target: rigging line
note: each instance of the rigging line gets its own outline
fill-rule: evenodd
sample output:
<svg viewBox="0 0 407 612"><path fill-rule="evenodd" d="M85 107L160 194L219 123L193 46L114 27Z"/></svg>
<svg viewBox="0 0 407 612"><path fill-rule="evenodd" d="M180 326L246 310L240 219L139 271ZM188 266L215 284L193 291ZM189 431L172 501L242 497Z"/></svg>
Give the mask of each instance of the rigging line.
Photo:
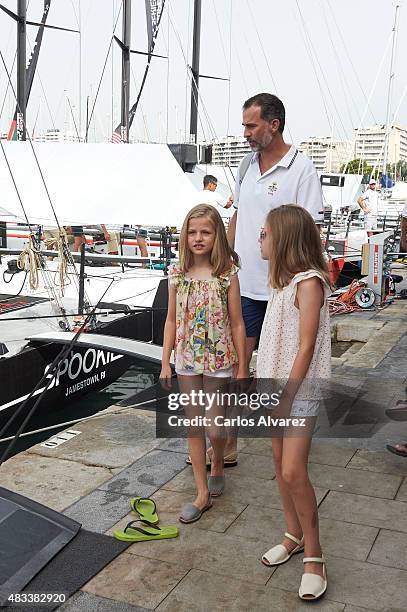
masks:
<svg viewBox="0 0 407 612"><path fill-rule="evenodd" d="M78 140L79 142L80 140L80 138L74 115L72 107L70 101L69 96L67 96L68 105L70 110L71 115L75 129Z"/></svg>
<svg viewBox="0 0 407 612"><path fill-rule="evenodd" d="M228 70L228 94L227 117L227 126L226 135L230 134L229 133L230 107L231 98L230 97L231 94L230 89L231 65L231 42L232 20L232 6L230 1L230 7L229 30L229 61L226 54L225 47L223 43L223 37L220 28L220 22L219 17L217 12L215 0L212 0L213 8L215 14L216 20L221 46L225 61L226 66Z"/></svg>
<svg viewBox="0 0 407 612"><path fill-rule="evenodd" d="M228 67L229 65L228 84L228 98L227 119L227 135L229 134L230 124L230 119L231 97L232 70L232 29L233 17L232 0L230 0L230 15L229 20L230 24L229 31L229 62Z"/></svg>
<svg viewBox="0 0 407 612"><path fill-rule="evenodd" d="M140 98L139 104L141 112L142 120L144 128L145 136L147 140L148 143L151 143L151 140L145 115L143 111L143 106ZM134 87L137 91L137 85L136 78L135 78L133 66L130 63L130 68L131 74L133 81ZM143 140L145 143L145 137Z"/></svg>
<svg viewBox="0 0 407 612"><path fill-rule="evenodd" d="M278 88L275 80L273 76L268 58L263 45L262 40L259 33L250 4L248 0L246 0L247 7L249 11L257 36L259 44L265 60L267 67L276 95L278 95ZM294 142L293 136L287 123L286 127L290 137L291 141Z"/></svg>
<svg viewBox="0 0 407 612"><path fill-rule="evenodd" d="M53 115L50 108L43 84L38 68L36 70L36 74L38 78L42 92L43 93L46 104L47 109L50 115L51 120L54 131L56 128L56 126ZM31 52L31 54L33 50L30 41L28 40L29 47Z"/></svg>
<svg viewBox="0 0 407 612"><path fill-rule="evenodd" d="M332 15L332 20L335 25L338 32L344 48L346 55L351 66L357 82L364 98L369 108L372 117L374 122L377 123L377 121L373 113L373 111L370 107L369 102L363 87L360 80L358 72L357 72L350 54L344 39L341 29L339 28L339 24L331 5L330 0L326 0L329 9Z"/></svg>
<svg viewBox="0 0 407 612"><path fill-rule="evenodd" d="M306 50L308 54L315 77L317 81L321 96L321 98L324 108L328 124L330 125L331 118L330 114L328 110L326 98L325 94L323 90L319 75L313 60L311 51L308 40L303 27L301 32ZM301 20L300 21L300 25L302 25Z"/></svg>
<svg viewBox="0 0 407 612"><path fill-rule="evenodd" d="M195 80L193 76L191 67L189 66L178 30L174 23L174 19L170 17L171 21L171 24L176 35L182 54L184 58L184 62L188 70L189 77L192 84L192 80L196 84ZM216 132L214 128L213 124L210 119L209 114L199 89L200 88L196 87L198 94L198 98L195 98L195 103L199 99L202 109L210 131L215 139L216 137ZM204 131L200 114L200 111L198 111L198 115L202 131ZM208 141L205 136L205 141L208 142ZM198 104L198 110L200 107Z"/></svg>
<svg viewBox="0 0 407 612"><path fill-rule="evenodd" d="M299 0L295 0L300 17L305 31L309 41L310 47L312 50L322 76L334 109L339 119L339 122L342 128L345 139L347 138L347 131L342 121L342 117L336 105L335 99L332 93L327 79L324 71L319 60L319 58L315 50L307 28L306 23L304 18L299 4ZM327 123L330 124L330 121Z"/></svg>
<svg viewBox="0 0 407 612"><path fill-rule="evenodd" d="M186 71L185 76L185 109L184 132L184 142L190 141L187 138L187 127L188 115L187 111L188 105L188 92L190 83L188 75L188 71ZM186 58L188 58L190 54L191 38L191 2L188 2L188 15L187 30L188 34L187 39L187 45ZM169 15L169 4L168 6L168 17Z"/></svg>
<svg viewBox="0 0 407 612"><path fill-rule="evenodd" d="M116 20L114 26L112 35L106 56L103 67L100 79L98 85L92 108L91 113L88 120L88 130L89 130L94 113L95 107L100 89L105 71L108 60L111 50L114 39L114 35L121 12L122 8L122 4L120 4Z"/></svg>
<svg viewBox="0 0 407 612"><path fill-rule="evenodd" d="M62 232L61 227L54 207L48 189L34 146L27 127L27 123L25 121L24 125L27 135L27 139L30 145L37 167L39 173L53 214L59 231ZM13 85L11 80L11 76L8 71L3 55L0 48L0 56L10 84L11 89L15 98L18 110L21 112ZM30 223L27 216L13 176L12 177L13 183L15 188L27 222L28 226L31 227ZM71 255L68 249L65 250L68 262L74 265ZM1 144L3 154L6 159L9 170L12 174L10 166L2 143ZM56 303L60 305L51 283L50 290L53 294ZM42 268L44 279L46 275L46 270Z"/></svg>
<svg viewBox="0 0 407 612"><path fill-rule="evenodd" d="M246 2L247 8L250 14L252 22L256 32L259 44L263 54L270 76L276 95L278 95L278 88L272 73L271 70L269 62L263 46L259 32L249 3L248 0L246 0Z"/></svg>
<svg viewBox="0 0 407 612"><path fill-rule="evenodd" d="M92 311L88 313L83 322L68 345L64 346L63 348L54 359L49 368L43 375L34 388L20 406L10 417L0 432L0 438L2 438L5 432L19 415L20 415L36 392L48 377L48 381L24 419L13 438L5 450L0 459L0 468L18 440L20 435L34 414L41 400L50 386L53 382L57 373L60 361L67 357L75 345L80 335L94 315L98 305L103 299L110 287L109 285L102 297Z"/></svg>
<svg viewBox="0 0 407 612"><path fill-rule="evenodd" d="M0 112L0 119L1 119L6 101L10 85L9 81L7 81L7 85L3 101L2 106ZM13 71L17 56L17 52L16 50L10 72L10 75Z"/></svg>
<svg viewBox="0 0 407 612"><path fill-rule="evenodd" d="M180 47L181 51L187 71L187 75L190 80L191 84L195 80L193 76L191 67L189 66L178 30L174 22L173 17L170 16L170 22L177 39L178 43ZM205 113L205 106L203 102L202 97L199 91L199 88L196 88L198 92L198 98L194 95L195 104L199 98L201 102L202 108ZM203 127L202 119L200 111L198 109L198 118L200 123L201 128L204 135L205 142L208 142L205 135L205 131ZM208 127L210 127L208 117L206 117L208 123ZM200 108L198 104L198 108Z"/></svg>
<svg viewBox="0 0 407 612"><path fill-rule="evenodd" d="M370 105L370 102L372 98L378 82L389 48L391 43L392 37L392 33L390 33L385 50L383 55L378 69L376 75L375 79L370 91L367 103L361 117L360 122L355 132L355 138L357 137L358 133L361 129ZM345 163L344 168L344 174L346 169L354 154L355 153L351 153Z"/></svg>
<svg viewBox="0 0 407 612"><path fill-rule="evenodd" d="M57 216L48 189L42 170L40 165L30 136L27 128L27 124L25 121L24 125L28 138L37 166L47 197L57 224L58 229L61 230ZM11 81L11 77L7 69L4 58L0 48L0 57L9 80L10 86L12 90L19 111L21 114L21 109L20 109L15 91ZM3 154L5 155L4 147L3 149Z"/></svg>
<svg viewBox="0 0 407 612"><path fill-rule="evenodd" d="M29 221L25 208L23 204L22 199L15 180L12 170L10 166L9 161L5 152L4 146L2 140L4 139L0 139L0 146L8 169L19 201L25 218L29 228L30 232L33 232L32 227Z"/></svg>
<svg viewBox="0 0 407 612"><path fill-rule="evenodd" d="M168 143L169 125L169 93L170 71L170 24L168 16L168 4L166 8L167 16L167 64L166 87L166 133L165 142ZM169 5L170 0L167 0Z"/></svg>
<svg viewBox="0 0 407 612"><path fill-rule="evenodd" d="M342 86L344 91L345 105L349 116L351 128L353 129L354 123L349 104L348 99L352 101L353 105L357 113L357 106L354 99L352 91L346 79L346 74L343 67L338 53L335 46L332 34L327 17L324 1L320 0L320 3L326 27L335 59L337 64ZM360 120L360 114L359 117Z"/></svg>
<svg viewBox="0 0 407 612"><path fill-rule="evenodd" d="M248 86L243 69L239 51L235 41L233 41L233 44L234 54L238 61L239 66L240 70L240 73L244 87L245 91L245 96L247 100L249 97L249 90Z"/></svg>

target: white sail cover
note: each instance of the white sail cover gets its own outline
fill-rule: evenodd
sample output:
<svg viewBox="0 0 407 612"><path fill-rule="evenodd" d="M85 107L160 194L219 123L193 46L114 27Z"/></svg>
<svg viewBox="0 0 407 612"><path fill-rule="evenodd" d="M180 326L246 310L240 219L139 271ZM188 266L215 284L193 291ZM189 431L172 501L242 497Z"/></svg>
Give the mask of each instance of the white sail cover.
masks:
<svg viewBox="0 0 407 612"><path fill-rule="evenodd" d="M111 225L136 224L151 226L173 226L180 227L187 211L194 205L196 190L185 175L166 145L154 144L139 144L113 145L109 143L88 144L78 143L32 143L60 225L107 224ZM3 145L29 221L52 226L56 225L49 201L31 146L29 142L4 142ZM21 206L3 155L0 161L0 205L17 216L22 217Z"/></svg>

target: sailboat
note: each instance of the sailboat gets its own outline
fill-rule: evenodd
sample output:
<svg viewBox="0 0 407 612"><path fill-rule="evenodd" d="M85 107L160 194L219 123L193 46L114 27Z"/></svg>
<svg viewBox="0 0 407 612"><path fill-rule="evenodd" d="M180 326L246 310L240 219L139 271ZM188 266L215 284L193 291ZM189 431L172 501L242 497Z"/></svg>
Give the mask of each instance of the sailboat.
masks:
<svg viewBox="0 0 407 612"><path fill-rule="evenodd" d="M178 227L194 199L196 192L167 146L148 144L81 144L32 143L26 140L24 87L20 86L17 104L17 142L0 143L5 163L0 163L0 183L5 210L0 211L0 219L3 223L0 272L0 430L24 403L24 411L12 428L28 413L41 395L40 412L62 408L85 394L108 386L128 368L131 359L138 356L156 362L160 360L163 329L166 314L167 288L166 270L174 250L171 228ZM42 227L101 223L121 229L124 223L156 228L156 240L150 242L149 257L140 257L135 251L115 256L103 256L89 253L71 254L67 248L61 231L58 251L43 251ZM128 75L130 0L124 0L123 40L121 44L123 56L122 118L119 131L121 142L127 142L130 121ZM4 223L21 221L22 217L29 229L30 239L23 252L7 248ZM157 14L149 48L150 62L159 19ZM65 344L69 351L58 359ZM159 3L151 2L155 10Z"/></svg>

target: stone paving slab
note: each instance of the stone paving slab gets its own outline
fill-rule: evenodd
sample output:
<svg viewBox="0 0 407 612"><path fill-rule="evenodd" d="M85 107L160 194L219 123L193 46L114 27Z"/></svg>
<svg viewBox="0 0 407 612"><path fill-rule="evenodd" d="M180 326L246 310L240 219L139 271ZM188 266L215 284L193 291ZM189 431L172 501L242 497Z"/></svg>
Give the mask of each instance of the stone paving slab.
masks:
<svg viewBox="0 0 407 612"><path fill-rule="evenodd" d="M55 457L80 462L86 465L92 465L113 468L122 468L132 463L158 445L160 441L155 438L155 416L151 413L141 412L137 414L133 411L117 414L104 414L103 417L75 425L73 429L81 431L80 435L57 447L49 449L44 447L39 444L33 447L27 452L48 457Z"/></svg>
<svg viewBox="0 0 407 612"><path fill-rule="evenodd" d="M352 524L336 520L320 518L320 526L321 544L325 555L333 555L362 561L366 560L379 532L378 528ZM268 533L268 547L264 552L276 544L280 543L286 528L283 511L273 509L269 509L253 505L249 505L228 529L226 534L237 537L252 540L260 539L264 533Z"/></svg>
<svg viewBox="0 0 407 612"><path fill-rule="evenodd" d="M208 571L192 570L185 577L157 608L159 612L250 612L293 612L309 610L311 605L300 600L296 594L276 588L263 587L255 585L248 581L239 581L231 578L225 581L223 577L215 574L209 567ZM343 612L344 604L332 602L325 598L321 601L313 603L312 608L322 612Z"/></svg>
<svg viewBox="0 0 407 612"><path fill-rule="evenodd" d="M145 455L133 464L112 478L99 488L111 492L115 491L123 495L136 496L149 496L169 480L173 478L179 471L185 467L185 461L186 455L167 451L155 450Z"/></svg>
<svg viewBox="0 0 407 612"><path fill-rule="evenodd" d="M389 611L392 607L405 609L405 603L407 599L407 571L382 566L378 566L371 563L358 561L331 556L326 556L327 565L328 587L326 596L331 600L379 611ZM270 586L294 591L298 589L303 569L303 564L300 555L292 558L289 563L280 566L270 579Z"/></svg>
<svg viewBox="0 0 407 612"><path fill-rule="evenodd" d="M310 462L308 466L308 470L311 482L318 486L332 490L382 498L393 499L396 495L402 481L401 476L394 476L389 474L373 473L365 471L326 465L316 464Z"/></svg>
<svg viewBox="0 0 407 612"><path fill-rule="evenodd" d="M129 496L120 494L115 491L111 492L97 489L65 510L64 514L81 523L83 528L98 533L104 533L119 520L129 511Z"/></svg>
<svg viewBox="0 0 407 612"><path fill-rule="evenodd" d="M330 518L336 520L346 520L346 522L388 529L390 525L397 531L407 533L407 504L401 501L389 500L347 493L339 493L335 491L330 491L323 501L319 508L319 513L321 518Z"/></svg>
<svg viewBox="0 0 407 612"><path fill-rule="evenodd" d="M181 568L175 557L168 562L163 562L155 559L133 555L124 552L113 561L83 587L83 591L118 601L123 601L131 605L142 606L149 609L154 609L174 588L186 574L187 570ZM156 544L166 544L169 540L153 543Z"/></svg>
<svg viewBox="0 0 407 612"><path fill-rule="evenodd" d="M64 604L58 608L59 612L148 612L146 608L132 605L83 592L79 592L72 597Z"/></svg>
<svg viewBox="0 0 407 612"><path fill-rule="evenodd" d="M235 501L244 504L254 504L272 508L282 508L278 490L278 486L275 480L266 481L263 479L252 476L240 476L239 472L233 472L234 468L226 471L226 485L222 500ZM163 488L174 491L187 491L194 495L195 489L195 485L191 468L187 468L171 480L165 484ZM318 504L323 498L329 490L318 487L314 487Z"/></svg>
<svg viewBox="0 0 407 612"><path fill-rule="evenodd" d="M349 462L355 453L354 449L336 445L330 440L326 442L323 441L313 440L309 456L309 461L313 463L342 467L346 467Z"/></svg>
<svg viewBox="0 0 407 612"><path fill-rule="evenodd" d="M165 450L183 453L188 455L188 442L186 438L169 438L171 439L162 440L158 441L160 442L158 448L161 450Z"/></svg>
<svg viewBox="0 0 407 612"><path fill-rule="evenodd" d="M271 446L266 457L260 455L245 453L239 453L238 460L238 465L237 467L239 475L243 477L249 477L255 474L256 478L267 480L272 480L275 476L274 465L271 454ZM237 472L235 468L231 468L227 470L227 475L233 471Z"/></svg>
<svg viewBox="0 0 407 612"><path fill-rule="evenodd" d="M111 474L108 469L101 467L86 466L76 462L40 456L23 452L7 460L0 469L0 480L2 486L16 492L26 496L55 510L61 511L111 478Z"/></svg>
<svg viewBox="0 0 407 612"><path fill-rule="evenodd" d="M407 478L405 478L400 488L396 497L396 500L404 502L407 502ZM399 458L404 461L407 459L403 458Z"/></svg>
<svg viewBox="0 0 407 612"><path fill-rule="evenodd" d="M379 534L369 555L368 560L369 561L376 564L400 569L407 570L407 557L406 553L407 549L407 534L383 529L379 533Z"/></svg>
<svg viewBox="0 0 407 612"><path fill-rule="evenodd" d="M360 449L358 449L348 464L348 468L357 469L378 473L407 476L407 461L403 461L403 459L393 455L387 451L380 452L376 452Z"/></svg>
<svg viewBox="0 0 407 612"><path fill-rule="evenodd" d="M213 531L207 531L178 523L180 531L178 538L161 541L139 542L132 545L126 550L128 554L146 558L174 564L178 570L188 571L192 569L210 570L216 574L238 580L245 580L258 585L265 585L273 571L262 564L260 559L266 548L266 540L248 541L235 538L224 533L217 533Z"/></svg>
<svg viewBox="0 0 407 612"><path fill-rule="evenodd" d="M339 445L330 440L322 440L314 439L310 450L309 461L316 463L345 467L355 453L355 449ZM273 466L272 455L272 440L263 438L249 439L242 449L240 454L254 454L269 458L271 466Z"/></svg>

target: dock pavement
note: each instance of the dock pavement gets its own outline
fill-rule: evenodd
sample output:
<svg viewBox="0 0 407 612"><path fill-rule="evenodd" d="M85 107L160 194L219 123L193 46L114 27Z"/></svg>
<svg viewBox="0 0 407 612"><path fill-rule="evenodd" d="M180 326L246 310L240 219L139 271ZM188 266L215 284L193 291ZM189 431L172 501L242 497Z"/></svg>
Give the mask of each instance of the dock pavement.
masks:
<svg viewBox="0 0 407 612"><path fill-rule="evenodd" d="M368 427L352 422L346 436L349 415L344 411L338 437L315 437L310 456L309 471L319 506L322 549L327 562L329 586L323 599L315 603L300 602L297 593L302 571L302 556L298 555L279 568L267 568L260 561L262 553L281 540L285 525L271 458L271 441L267 439L240 439L238 466L227 470L226 491L196 524L182 526L178 521L180 507L193 499L194 485L191 467L186 466L187 448L184 439L155 439L155 413L130 406L110 406L99 418L73 426L81 434L54 449L37 445L8 460L1 468L1 485L71 516L92 532L110 534L135 518L129 507L130 496L152 496L156 503L162 525L179 525L180 535L175 539L135 543L117 557L59 608L62 612L138 612L155 609L161 612L266 611L290 612L312 608L328 612L405 611L407 604L407 458L398 457L385 450L385 443L407 441L407 423L382 418L370 421ZM359 391L382 412L407 396L407 301L399 300L381 310L333 317L333 340L350 344L348 350L333 359L333 380L339 385Z"/></svg>

